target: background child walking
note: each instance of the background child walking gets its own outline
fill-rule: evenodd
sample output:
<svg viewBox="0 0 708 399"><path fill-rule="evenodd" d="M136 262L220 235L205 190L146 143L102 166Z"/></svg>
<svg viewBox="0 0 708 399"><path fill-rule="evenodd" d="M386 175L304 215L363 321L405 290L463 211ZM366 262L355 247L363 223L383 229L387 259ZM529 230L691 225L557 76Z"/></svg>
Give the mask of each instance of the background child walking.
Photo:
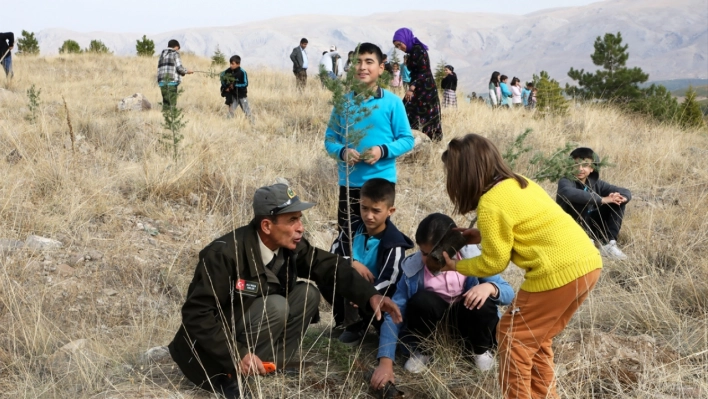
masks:
<svg viewBox="0 0 708 399"><path fill-rule="evenodd" d="M445 270L456 270L464 275L489 276L500 273L508 267L510 261L527 272L515 300L503 316L497 329L500 362L499 375L500 386L505 398L557 398L552 345L553 338L561 332L598 281L602 265L601 256L581 227L555 203L542 187L524 177L514 173L503 160L498 150L491 141L475 133L451 140L442 158L447 174L446 183L447 191L457 211L463 215L476 209L479 229L469 229L463 233L469 244L481 243L481 256L458 261L452 260L444 253L447 263Z"/></svg>
<svg viewBox="0 0 708 399"><path fill-rule="evenodd" d="M239 55L235 55L230 58L230 67L220 74L221 88L221 95L226 99L225 104L229 106L228 116L232 118L237 107L241 107L248 119L253 123L253 119L247 97L248 79L246 71L240 67L241 59Z"/></svg>
<svg viewBox="0 0 708 399"><path fill-rule="evenodd" d="M399 92L401 87L402 87L402 83L400 67L398 63L393 63L392 66L393 73L390 85L393 91L395 92Z"/></svg>

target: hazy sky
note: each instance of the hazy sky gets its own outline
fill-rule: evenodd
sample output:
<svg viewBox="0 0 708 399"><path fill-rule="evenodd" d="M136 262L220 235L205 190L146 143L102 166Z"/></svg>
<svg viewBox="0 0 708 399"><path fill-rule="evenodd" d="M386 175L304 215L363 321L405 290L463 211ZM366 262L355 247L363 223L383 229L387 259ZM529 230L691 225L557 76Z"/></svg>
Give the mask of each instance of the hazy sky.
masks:
<svg viewBox="0 0 708 399"><path fill-rule="evenodd" d="M369 0L348 1L336 0L238 0L234 1L200 0L170 0L166 1L138 0L109 1L104 0L3 0L1 31L12 31L19 35L22 29L36 32L48 28L64 28L81 32L99 31L112 32L158 33L192 27L229 26L246 22L299 14L359 15L406 10L443 10L469 12L491 12L505 14L524 14L548 8L576 6L590 4L598 0L515 0L500 2L485 0L397 0L393 1Z"/></svg>

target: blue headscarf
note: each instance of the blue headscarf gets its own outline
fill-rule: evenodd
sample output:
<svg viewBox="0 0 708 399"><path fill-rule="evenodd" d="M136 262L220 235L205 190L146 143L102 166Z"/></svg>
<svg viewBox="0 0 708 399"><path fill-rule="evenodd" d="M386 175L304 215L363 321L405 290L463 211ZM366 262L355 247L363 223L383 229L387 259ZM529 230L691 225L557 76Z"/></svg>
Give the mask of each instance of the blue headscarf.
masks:
<svg viewBox="0 0 708 399"><path fill-rule="evenodd" d="M421 42L418 38L414 36L412 31L407 28L399 28L395 33L393 37L393 41L399 41L406 46L406 53L411 53L412 49L415 44L419 44L423 49L428 50L428 46Z"/></svg>

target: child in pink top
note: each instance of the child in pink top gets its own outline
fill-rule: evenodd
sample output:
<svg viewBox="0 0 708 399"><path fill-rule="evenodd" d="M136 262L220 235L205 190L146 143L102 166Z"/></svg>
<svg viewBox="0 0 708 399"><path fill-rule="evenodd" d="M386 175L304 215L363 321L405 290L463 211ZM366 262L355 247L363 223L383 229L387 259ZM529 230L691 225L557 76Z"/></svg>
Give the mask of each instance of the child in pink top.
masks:
<svg viewBox="0 0 708 399"><path fill-rule="evenodd" d="M391 81L390 86L394 91L398 91L402 86L403 83L402 83L400 67L398 63L394 63L392 66L393 72L392 80Z"/></svg>

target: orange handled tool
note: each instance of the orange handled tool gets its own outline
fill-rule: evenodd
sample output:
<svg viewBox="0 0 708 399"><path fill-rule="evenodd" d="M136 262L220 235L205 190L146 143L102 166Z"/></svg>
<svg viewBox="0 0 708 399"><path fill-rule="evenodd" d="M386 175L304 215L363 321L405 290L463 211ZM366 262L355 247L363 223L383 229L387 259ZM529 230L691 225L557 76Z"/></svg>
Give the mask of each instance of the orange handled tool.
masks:
<svg viewBox="0 0 708 399"><path fill-rule="evenodd" d="M276 366L274 363L270 362L262 362L263 365L267 375L276 371Z"/></svg>

